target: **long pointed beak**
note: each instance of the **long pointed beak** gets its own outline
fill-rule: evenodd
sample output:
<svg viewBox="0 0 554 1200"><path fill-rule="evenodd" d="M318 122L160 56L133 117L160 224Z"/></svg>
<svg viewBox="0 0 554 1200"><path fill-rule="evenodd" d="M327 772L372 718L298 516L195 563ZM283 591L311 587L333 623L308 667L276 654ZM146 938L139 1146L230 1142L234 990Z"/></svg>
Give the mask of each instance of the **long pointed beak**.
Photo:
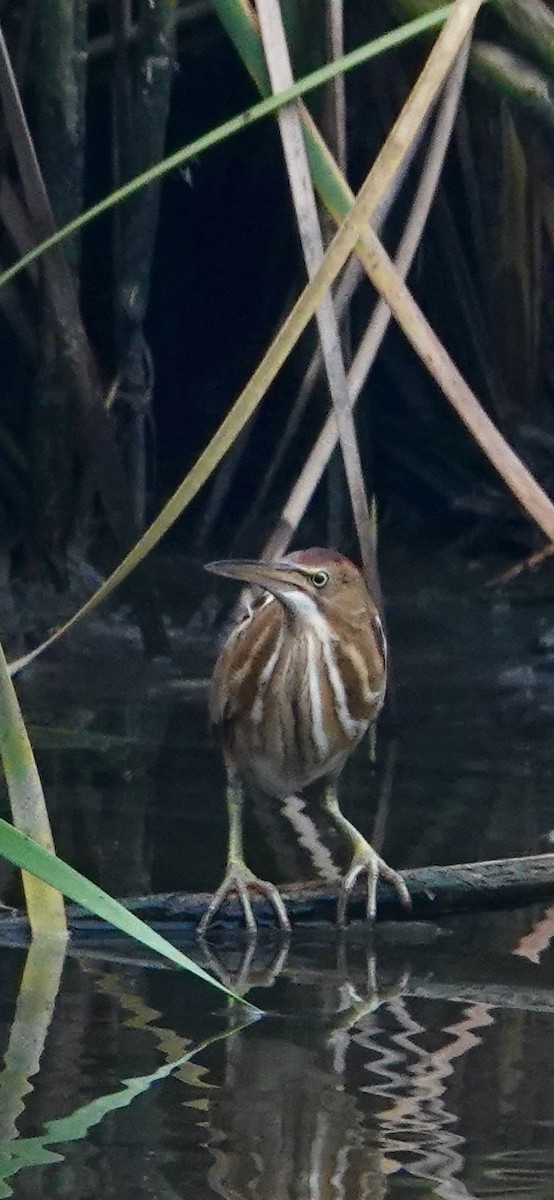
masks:
<svg viewBox="0 0 554 1200"><path fill-rule="evenodd" d="M205 564L205 569L209 572L243 582L249 585L261 587L275 594L288 586L298 586L299 580L299 574L287 560L281 560L266 562L258 560L221 560Z"/></svg>

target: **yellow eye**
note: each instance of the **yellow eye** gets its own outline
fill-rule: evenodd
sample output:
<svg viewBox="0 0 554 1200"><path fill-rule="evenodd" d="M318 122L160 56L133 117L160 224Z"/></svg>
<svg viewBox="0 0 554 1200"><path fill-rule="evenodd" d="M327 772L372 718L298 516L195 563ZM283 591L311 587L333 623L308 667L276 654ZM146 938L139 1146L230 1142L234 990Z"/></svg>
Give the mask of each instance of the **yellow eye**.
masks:
<svg viewBox="0 0 554 1200"><path fill-rule="evenodd" d="M317 570L312 576L312 581L315 587L319 588L323 588L327 584L329 577L328 573L323 570Z"/></svg>

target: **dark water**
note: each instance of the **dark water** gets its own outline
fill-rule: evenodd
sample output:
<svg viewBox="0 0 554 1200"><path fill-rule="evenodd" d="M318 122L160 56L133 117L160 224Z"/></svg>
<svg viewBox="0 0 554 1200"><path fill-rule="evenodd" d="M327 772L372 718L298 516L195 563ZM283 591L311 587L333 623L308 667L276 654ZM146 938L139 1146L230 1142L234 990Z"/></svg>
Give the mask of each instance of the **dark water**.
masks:
<svg viewBox="0 0 554 1200"><path fill-rule="evenodd" d="M385 1197L554 1197L554 908L546 907L445 919L435 926L379 927L373 939L358 925L343 939L318 928L295 933L290 948L266 937L252 951L237 937L214 940L211 961L194 945L184 946L267 1012L264 1018L239 1030L225 998L160 961L143 962L121 941L73 945L64 962L0 944L0 1036L6 1064L0 1078L0 1197L222 1197L240 1200L361 1200ZM553 825L554 682L547 648L538 644L554 620L554 606L521 590L508 596L478 591L479 575L452 569L438 552L422 561L393 554L385 572L395 667L398 737L380 736L375 770L361 749L343 784L344 808L371 835L378 805L385 820L384 855L398 867L479 859L546 850ZM123 644L103 628L22 678L19 689L31 725L60 853L117 895L214 886L221 875L225 831L221 767L206 730L204 685L209 648L180 649L181 670L144 665L134 643ZM298 840L280 814L254 809L247 834L251 866L277 880L314 876L315 865L332 872L337 848L328 837ZM4 899L17 900L16 878L4 863L0 876Z"/></svg>

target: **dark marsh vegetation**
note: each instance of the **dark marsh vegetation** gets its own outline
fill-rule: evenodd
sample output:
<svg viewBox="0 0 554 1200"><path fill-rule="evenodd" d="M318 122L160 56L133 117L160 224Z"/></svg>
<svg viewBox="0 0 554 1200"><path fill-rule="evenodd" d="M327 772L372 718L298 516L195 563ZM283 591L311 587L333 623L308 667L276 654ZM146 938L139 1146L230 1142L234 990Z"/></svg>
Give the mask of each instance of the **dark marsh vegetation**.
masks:
<svg viewBox="0 0 554 1200"><path fill-rule="evenodd" d="M376 540L392 650L394 695L370 762L365 742L354 755L345 783L345 808L396 866L409 869L538 855L552 849L552 549L554 538L554 176L552 168L554 8L541 0L458 0L440 10L429 0L80 0L1 0L0 19L0 632L26 720L0 660L0 749L6 777L0 827L0 1042L0 1195L255 1197L282 1200L419 1195L457 1199L551 1195L552 907L538 905L378 925L373 934L357 920L345 936L309 921L287 941L265 933L250 943L230 924L201 945L181 918L173 894L206 892L217 884L224 852L224 774L205 721L207 680L232 598L200 570L207 558L282 554L290 544L340 546L376 582ZM341 849L292 801L282 816L253 803L245 836L256 870L286 887L317 877L334 899ZM365 52L290 105L262 118L256 103L361 46ZM264 1019L163 960L195 966L266 1011ZM21 661L87 603L74 628L25 665ZM148 934L109 897L155 897L131 907L155 926ZM68 911L72 934L66 945L61 891L87 908ZM152 167L156 178L118 201L117 192ZM19 865L34 940L28 950ZM140 940L109 933L100 916ZM309 167L298 169L299 138Z"/></svg>
<svg viewBox="0 0 554 1200"><path fill-rule="evenodd" d="M86 595L96 576L115 565L198 457L255 367L303 281L304 271L275 122L265 121L214 148L107 213L0 289L3 378L1 511L4 604L14 590L24 639L35 586L53 588L65 613L64 592L71 584ZM430 322L498 427L548 490L550 484L552 269L548 7L511 2L481 8L453 140L416 261L412 287ZM229 37L233 5L101 2L77 4L6 4L2 15L5 40L1 211L3 266L136 174L257 100L257 92ZM378 495L381 521L432 523L500 546L513 557L541 544L392 323L359 404L358 431L367 487ZM194 563L221 547L253 554L270 534L327 412L326 386L320 372L299 413L294 403L315 344L309 329L251 422L186 513L174 542ZM421 35L401 49L381 55L345 76L343 112L333 86L315 91L310 101L327 140L344 157L355 192L383 142L431 43ZM335 457L298 534L354 546L341 472ZM307 1L283 5L296 76L304 75L326 60L324 5ZM407 2L395 5L346 5L342 40L347 51L434 6ZM425 136L383 230L391 254L406 221L425 149ZM348 342L354 354L371 316L375 293L359 278L348 312ZM164 642L158 619L143 612L154 649Z"/></svg>

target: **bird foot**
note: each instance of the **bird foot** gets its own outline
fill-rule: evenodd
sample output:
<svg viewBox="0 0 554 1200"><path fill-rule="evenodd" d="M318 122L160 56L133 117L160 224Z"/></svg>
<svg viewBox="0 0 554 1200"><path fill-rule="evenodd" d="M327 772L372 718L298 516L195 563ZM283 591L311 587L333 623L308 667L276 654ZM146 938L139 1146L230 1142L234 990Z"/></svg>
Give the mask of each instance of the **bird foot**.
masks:
<svg viewBox="0 0 554 1200"><path fill-rule="evenodd" d="M221 908L228 897L233 894L237 895L243 910L246 928L252 934L257 933L257 925L253 913L249 895L249 889L262 895L267 899L274 911L280 928L285 931L290 932L291 927L282 898L274 884L260 879L243 863L235 863L229 867L222 883L213 897L198 927L199 934L204 934L216 914Z"/></svg>
<svg viewBox="0 0 554 1200"><path fill-rule="evenodd" d="M351 865L342 881L337 910L337 920L340 927L346 926L347 906L352 890L360 874L367 871L367 905L366 912L367 918L374 921L376 913L377 882L380 877L391 883L396 890L402 904L409 910L412 905L410 895L406 885L400 874L391 868L363 838L357 845Z"/></svg>

